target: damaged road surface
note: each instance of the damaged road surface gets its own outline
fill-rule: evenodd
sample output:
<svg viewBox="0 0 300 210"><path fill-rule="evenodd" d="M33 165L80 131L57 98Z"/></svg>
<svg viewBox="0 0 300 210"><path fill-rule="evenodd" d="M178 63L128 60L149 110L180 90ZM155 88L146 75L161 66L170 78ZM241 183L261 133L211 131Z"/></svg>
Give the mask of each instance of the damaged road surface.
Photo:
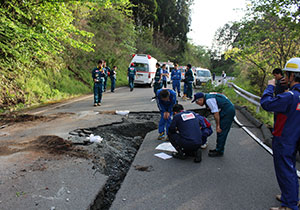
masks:
<svg viewBox="0 0 300 210"><path fill-rule="evenodd" d="M2 165L0 185L1 186L0 203L1 209L109 209L110 206L136 154L143 139L147 133L157 128L157 123L160 117L158 113L150 113L136 114L132 113L124 117L102 114L97 116L103 118L116 118L116 122L97 126L98 127L76 129L69 132L67 139L62 138L54 135L43 135L31 139L22 141L10 140L2 141L0 148L0 157L1 161L6 161L8 165ZM92 143L88 138L91 134L101 136L102 143ZM31 115L29 120L23 120L22 123L27 122L36 123ZM23 159L22 161L14 162L17 158ZM26 126L23 123L16 127ZM36 117L36 120L45 119ZM65 120L62 117L58 120ZM11 131L15 130L11 127Z"/></svg>
<svg viewBox="0 0 300 210"><path fill-rule="evenodd" d="M271 156L261 148L238 126L234 125L230 132L226 145L226 152L222 158L208 158L207 153L208 149L215 149L215 132L208 140L209 147L204 151L201 164L195 164L191 159L183 160L172 159L164 160L153 155L162 152L155 149L162 141L156 140L158 134L157 129L160 116L155 101L151 101L154 91L150 88L136 88L131 93L128 88L118 88L114 94L104 93L102 106L93 108L93 95L64 103L40 108L23 113L0 116L0 210L48 210L123 209L183 209L210 209L214 210L223 209L267 209L271 206L279 206L278 202L274 199L274 195L280 193L275 178ZM186 110L193 110L200 107L179 98L179 103L183 105ZM121 113L130 112L125 116L116 114L117 110ZM99 143L91 142L93 136Z"/></svg>

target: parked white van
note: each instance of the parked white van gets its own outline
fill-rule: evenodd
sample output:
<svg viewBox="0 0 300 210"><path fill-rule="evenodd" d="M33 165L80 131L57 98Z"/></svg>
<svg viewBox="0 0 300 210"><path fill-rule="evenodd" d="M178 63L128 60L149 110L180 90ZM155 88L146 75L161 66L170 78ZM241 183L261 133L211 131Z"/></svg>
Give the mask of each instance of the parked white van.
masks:
<svg viewBox="0 0 300 210"><path fill-rule="evenodd" d="M201 68L196 68L194 72L195 80L194 78L193 86L195 87L199 87L199 86L207 84L209 81L211 84L212 80L211 74L210 70Z"/></svg>
<svg viewBox="0 0 300 210"><path fill-rule="evenodd" d="M149 85L150 88L152 86L154 82L154 78L156 70L156 66L157 60L150 55L142 54L134 54L132 59L130 63L134 63L136 70L136 76L134 82L136 84Z"/></svg>

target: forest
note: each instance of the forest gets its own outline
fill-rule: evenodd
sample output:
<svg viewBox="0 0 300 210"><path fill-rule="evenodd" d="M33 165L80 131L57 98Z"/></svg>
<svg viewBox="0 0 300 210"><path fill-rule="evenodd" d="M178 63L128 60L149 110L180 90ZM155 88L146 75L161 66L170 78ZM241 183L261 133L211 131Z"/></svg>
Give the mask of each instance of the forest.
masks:
<svg viewBox="0 0 300 210"><path fill-rule="evenodd" d="M93 0L79 1L13 0L11 1L2 1L0 9L1 25L0 46L0 85L0 112L17 110L49 102L53 102L68 98L91 93L92 87L91 70L95 67L98 60L103 59L107 61L108 66L118 66L118 75L117 86L127 85L126 73L132 54L137 53L149 54L161 61L173 61L185 66L188 62L194 66L198 66L210 69L218 75L223 69L229 75L235 76L244 88L256 94L261 94L266 82L271 76L272 69L284 66L285 62L292 57L300 56L300 29L299 25L300 17L300 3L295 0L249 0L244 19L226 24L216 32L213 46L209 49L204 46L196 46L186 37L190 29L192 0Z"/></svg>

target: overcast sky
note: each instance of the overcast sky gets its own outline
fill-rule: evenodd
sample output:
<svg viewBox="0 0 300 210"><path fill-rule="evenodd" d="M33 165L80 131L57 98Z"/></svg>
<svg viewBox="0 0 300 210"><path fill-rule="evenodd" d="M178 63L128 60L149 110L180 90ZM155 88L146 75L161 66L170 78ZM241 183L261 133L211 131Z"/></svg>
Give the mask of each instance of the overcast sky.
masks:
<svg viewBox="0 0 300 210"><path fill-rule="evenodd" d="M208 46L206 47L211 47L212 42L214 35L218 28L222 27L225 24L230 21L238 20L242 18L244 14L241 9L246 7L246 0L194 0L194 4L191 7L192 11L191 18L191 30L188 34L188 38L192 39L192 42L197 45ZM239 8L239 10L235 9Z"/></svg>

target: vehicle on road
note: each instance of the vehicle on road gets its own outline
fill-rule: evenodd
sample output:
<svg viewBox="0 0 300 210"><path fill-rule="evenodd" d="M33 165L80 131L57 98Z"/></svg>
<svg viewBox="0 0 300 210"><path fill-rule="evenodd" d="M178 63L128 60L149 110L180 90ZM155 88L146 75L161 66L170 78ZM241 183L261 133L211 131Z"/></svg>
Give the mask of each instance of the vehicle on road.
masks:
<svg viewBox="0 0 300 210"><path fill-rule="evenodd" d="M147 85L151 88L154 82L154 75L155 77L157 59L156 59L150 55L144 54L134 54L132 59L130 63L134 63L134 65L136 69L136 76L134 82L134 84Z"/></svg>
<svg viewBox="0 0 300 210"><path fill-rule="evenodd" d="M206 83L210 83L212 82L212 78L210 70L201 68L196 68L194 72L195 79L194 80L193 85L194 87L198 87L208 84Z"/></svg>

